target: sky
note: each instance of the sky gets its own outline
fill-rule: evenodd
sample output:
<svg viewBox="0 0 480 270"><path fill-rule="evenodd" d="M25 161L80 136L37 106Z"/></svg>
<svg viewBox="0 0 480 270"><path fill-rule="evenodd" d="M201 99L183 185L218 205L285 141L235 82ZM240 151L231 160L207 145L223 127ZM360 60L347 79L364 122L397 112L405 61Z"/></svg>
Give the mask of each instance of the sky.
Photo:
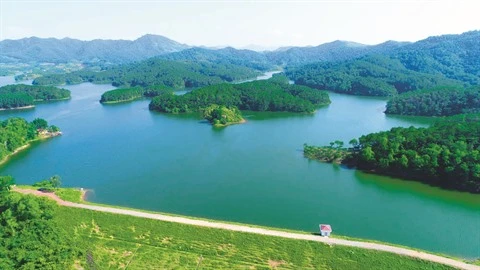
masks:
<svg viewBox="0 0 480 270"><path fill-rule="evenodd" d="M18 39L30 36L63 38L67 37L85 40L100 39L135 39L145 34L155 34L162 35L179 42L191 45L244 47L253 44L268 48L284 46L297 46L316 45L337 40L345 40L368 44L377 44L388 40L407 41L416 41L433 35L456 34L472 30L480 30L480 0L474 0L424 0L410 1L376 0L324 1L320 0L300 1L247 1L243 0L223 1L181 1L143 0L138 1L110 0L95 1L89 0L53 0L47 1L35 0L0 0L0 39Z"/></svg>

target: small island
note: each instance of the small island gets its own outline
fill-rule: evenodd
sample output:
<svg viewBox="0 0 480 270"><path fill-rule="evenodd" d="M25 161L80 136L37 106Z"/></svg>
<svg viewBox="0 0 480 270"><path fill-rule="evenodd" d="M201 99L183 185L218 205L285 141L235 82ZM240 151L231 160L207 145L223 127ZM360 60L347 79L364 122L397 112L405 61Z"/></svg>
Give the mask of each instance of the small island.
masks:
<svg viewBox="0 0 480 270"><path fill-rule="evenodd" d="M256 81L237 84L221 84L213 85L197 89L183 95L178 96L171 93L161 94L152 99L148 109L168 113L180 113L197 112L213 104L222 105L229 107L234 106L241 110L262 111L309 113L313 112L318 108L330 104L330 100L327 92L303 86L289 84L286 76L282 74L273 77L267 80Z"/></svg>
<svg viewBox="0 0 480 270"><path fill-rule="evenodd" d="M480 114L471 114L467 115L458 115L441 119L429 128L419 128L411 127L407 128L397 127L390 130L361 136L359 140L354 139L350 141L352 147L344 149L342 141L335 141L328 146L318 147L305 144L304 149L305 157L322 161L340 163L366 171L424 182L434 186L480 194L480 137L471 134L480 134Z"/></svg>
<svg viewBox="0 0 480 270"><path fill-rule="evenodd" d="M173 88L162 85L154 85L147 87L141 87L139 86L127 88L122 88L111 90L106 92L101 96L100 103L105 104L118 103L131 101L145 97L154 97L165 93L169 94L173 93Z"/></svg>
<svg viewBox="0 0 480 270"><path fill-rule="evenodd" d="M0 164L5 162L10 156L28 147L31 142L58 136L62 134L59 128L53 125L49 125L46 120L39 118L29 122L22 118L10 118L0 122L0 144Z"/></svg>
<svg viewBox="0 0 480 270"><path fill-rule="evenodd" d="M14 85L7 85L0 88L0 109L18 109L33 108L36 102L65 100L70 98L70 91L68 90L55 87L51 86L36 86L20 84L16 84Z"/></svg>
<svg viewBox="0 0 480 270"><path fill-rule="evenodd" d="M244 123L245 121L237 107L231 106L233 107L228 107L221 105L213 104L204 109L203 113L203 117L209 121L213 126L217 127L221 127L234 124Z"/></svg>

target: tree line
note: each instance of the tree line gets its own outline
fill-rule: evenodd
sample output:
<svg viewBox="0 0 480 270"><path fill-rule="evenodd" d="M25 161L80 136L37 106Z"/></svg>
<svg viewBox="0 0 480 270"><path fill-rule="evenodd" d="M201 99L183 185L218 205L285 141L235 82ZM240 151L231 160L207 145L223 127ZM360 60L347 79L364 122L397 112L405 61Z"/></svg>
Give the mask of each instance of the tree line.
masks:
<svg viewBox="0 0 480 270"><path fill-rule="evenodd" d="M387 114L409 115L426 116L449 116L457 114L480 112L480 87L477 86L465 89L459 88L439 88L427 90L423 90L412 92L402 94L394 97L387 102L386 111Z"/></svg>
<svg viewBox="0 0 480 270"><path fill-rule="evenodd" d="M194 112L213 104L223 105L227 107L236 107L242 110L265 111L313 112L319 107L330 103L328 93L307 87L296 85L290 85L277 77L267 80L250 82L238 84L221 84L204 87L180 96L169 94L160 95L152 99L149 109L162 112L173 113Z"/></svg>

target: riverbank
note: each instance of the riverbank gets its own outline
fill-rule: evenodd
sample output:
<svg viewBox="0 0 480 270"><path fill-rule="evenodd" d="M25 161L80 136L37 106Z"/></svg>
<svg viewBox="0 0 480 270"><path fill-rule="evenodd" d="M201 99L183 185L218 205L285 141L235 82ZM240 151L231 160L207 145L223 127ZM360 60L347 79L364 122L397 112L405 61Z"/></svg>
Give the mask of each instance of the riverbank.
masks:
<svg viewBox="0 0 480 270"><path fill-rule="evenodd" d="M68 212L68 216L72 216L72 212L83 212L87 216L97 232L102 232L103 238L106 234L105 226L100 226L97 219L92 220L92 216L108 216L105 221L115 225L107 234L112 234L111 239L114 239L121 229L118 224L125 224L122 230L137 232L140 228L137 228L138 224L147 223L159 230L160 235L153 235L149 229L148 234L148 238L143 234L135 239L158 239L155 237L164 237L160 242L164 244L165 236L165 231L158 228L165 226L170 228L183 227L187 226L193 230L197 230L204 231L205 237L210 238L213 231L200 228L203 227L214 229L214 234L220 233L224 230L228 230L236 232L251 239L261 237L252 235L264 235L260 238L280 237L286 239L281 241L294 241L298 245L312 245L307 243L317 242L332 252L332 248L337 249L348 249L352 252L356 249L355 254L363 254L360 256L371 266L380 263L386 263L385 260L389 261L388 265L390 269L416 269L426 267L424 266L416 265L412 268L406 267L409 263L410 257L433 262L462 269L473 269L478 270L480 267L462 262L457 259L448 258L420 251L399 247L376 243L355 241L336 238L325 238L317 235L298 232L294 232L282 231L242 224L242 225L220 222L211 220L193 219L189 217L173 216L136 210L132 210L80 203L74 203L62 200L60 197L52 193L44 193L24 187L22 189L14 187L14 191L26 194L33 194L37 196L46 196L54 200L59 204L68 208L62 210ZM134 229L126 224L125 219L132 225L132 217L139 218L135 223ZM78 230L78 226L83 227L83 222L76 225L69 224L71 229ZM82 190L75 190L77 196L75 200L82 196ZM181 229L180 232L185 237L189 237L188 233L185 235L185 229ZM173 240L178 241L178 236L170 238L168 242ZM158 220L153 223L142 218ZM276 260L292 263L292 261L282 258L282 260ZM370 250L382 251L373 255ZM257 239L254 241L261 245L265 245ZM221 246L225 239L220 242L215 243ZM171 222L179 224L170 227ZM117 222L116 219L122 219L124 222ZM318 254L312 254L315 258L324 251ZM386 259L393 256L395 263L392 263L392 258ZM127 218L121 217L125 215L132 216ZM362 258L356 258L358 263ZM294 266L300 267L303 265L291 265ZM416 260L416 264L422 262ZM318 267L318 265L309 265L311 266ZM95 212L84 212L93 210ZM78 210L71 209L76 207ZM152 244L151 240L147 240ZM310 242L303 242L306 240ZM194 243L185 244L190 245ZM394 253L395 255L387 253ZM272 239L274 241L280 241Z"/></svg>

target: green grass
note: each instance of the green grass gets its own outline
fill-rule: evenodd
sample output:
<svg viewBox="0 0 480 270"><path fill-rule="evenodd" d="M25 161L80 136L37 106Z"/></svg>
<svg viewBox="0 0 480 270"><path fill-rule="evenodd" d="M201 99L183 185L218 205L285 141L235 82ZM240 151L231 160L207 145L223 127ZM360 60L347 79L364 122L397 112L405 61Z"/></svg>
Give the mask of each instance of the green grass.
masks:
<svg viewBox="0 0 480 270"><path fill-rule="evenodd" d="M55 193L61 198L66 201L98 206L137 211L148 213L166 215L166 216L181 217L197 220L201 220L215 222L253 227L294 233L311 235L313 233L311 232L295 230L284 228L263 226L261 225L247 224L238 222L219 220L215 220L204 218L180 215L169 213L127 207L114 205L102 204L81 200L81 191L77 188L59 188ZM448 255L436 252L432 252L393 243L388 243L370 239L365 239L341 235L332 235L331 238L345 239L346 240L374 243L393 246L422 252L426 252L440 256L460 261L464 261L468 263L480 265L480 259L474 262L462 260L458 258ZM36 189L35 187L28 185L18 185L17 188L24 189Z"/></svg>
<svg viewBox="0 0 480 270"><path fill-rule="evenodd" d="M277 269L453 269L445 266L383 252L339 246L329 246L322 243L228 231L160 221L73 208L59 207L56 217L57 223L74 237L73 245L79 247L83 254L79 259L80 264L88 268L87 257L91 258L97 269L124 269L127 265L129 269L195 269L201 257L200 269L271 269L269 262L281 262Z"/></svg>
<svg viewBox="0 0 480 270"><path fill-rule="evenodd" d="M54 192L56 193L55 194L63 200L77 203L82 203L83 201L81 197L82 197L82 193L79 189L69 188L60 188Z"/></svg>

